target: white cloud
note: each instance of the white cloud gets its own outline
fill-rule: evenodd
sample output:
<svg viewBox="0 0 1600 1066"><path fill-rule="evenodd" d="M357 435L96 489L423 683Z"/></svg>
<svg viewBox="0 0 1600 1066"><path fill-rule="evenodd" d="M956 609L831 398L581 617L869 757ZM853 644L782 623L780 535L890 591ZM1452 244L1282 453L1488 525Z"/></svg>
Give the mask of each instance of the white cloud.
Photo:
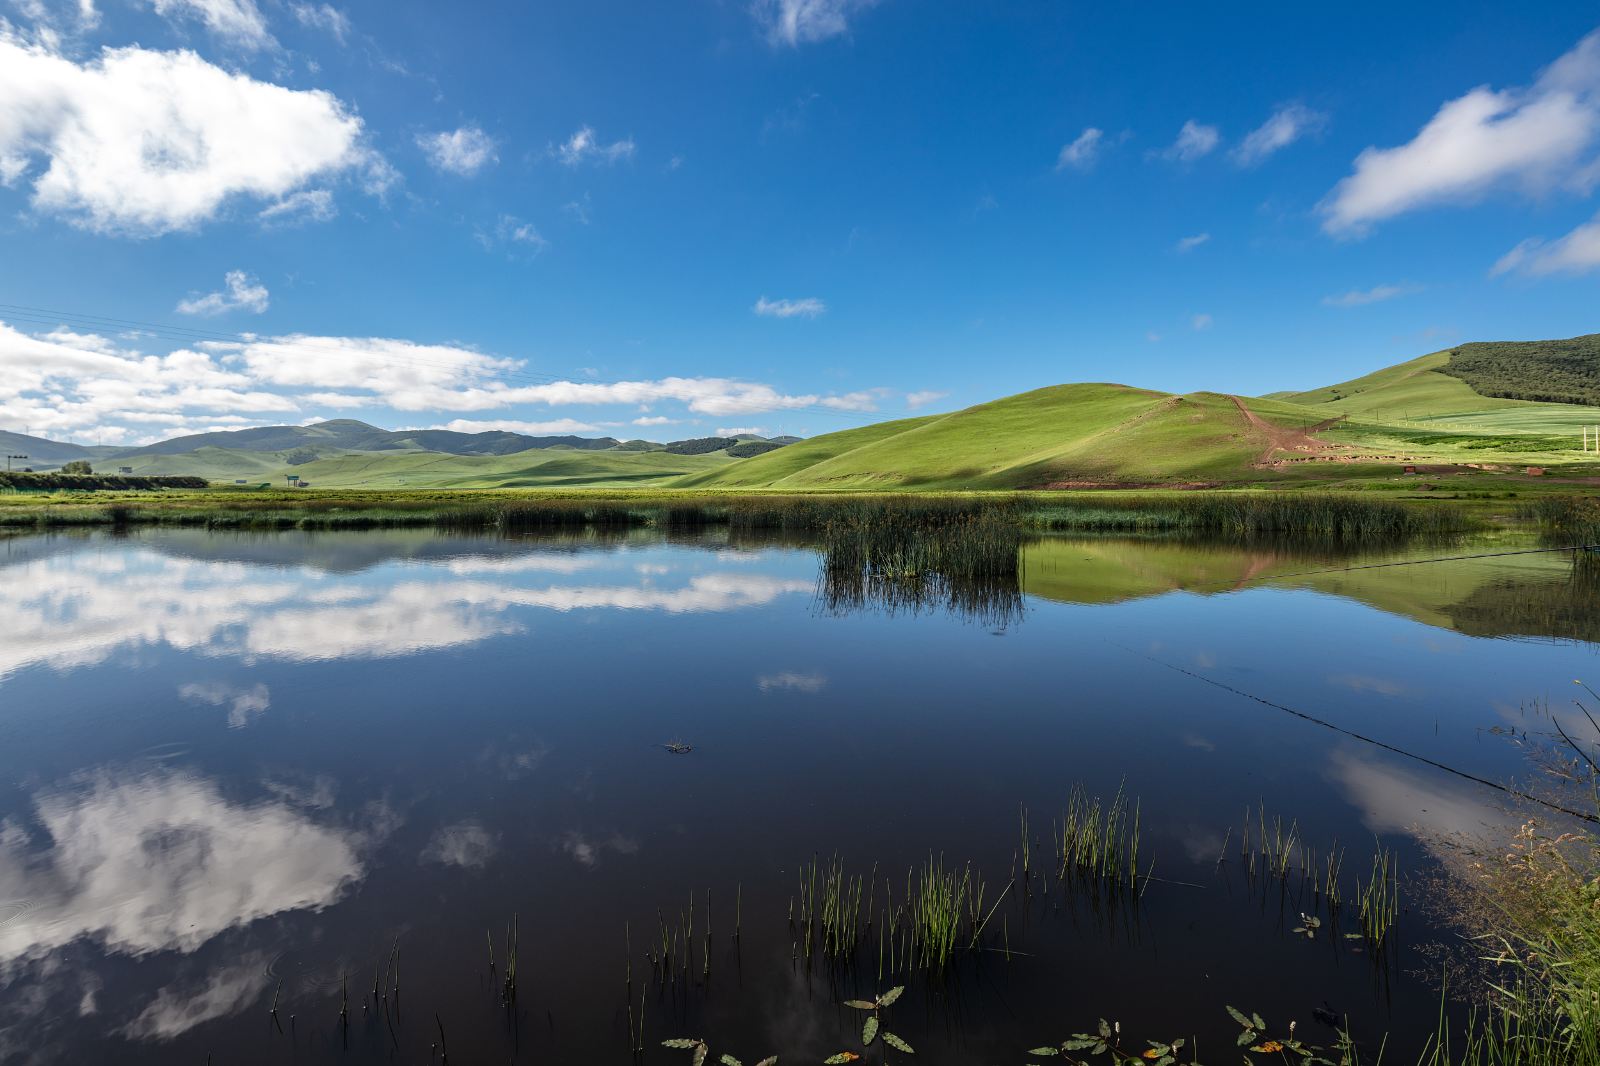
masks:
<svg viewBox="0 0 1600 1066"><path fill-rule="evenodd" d="M1422 286L1407 282L1407 283L1377 285L1369 290L1353 290L1341 294L1324 297L1322 303L1326 306L1344 308L1356 307L1385 301L1422 291Z"/></svg>
<svg viewBox="0 0 1600 1066"><path fill-rule="evenodd" d="M718 437L731 438L743 435L764 436L764 428L759 426L740 426L736 427L725 427L716 429L714 435Z"/></svg>
<svg viewBox="0 0 1600 1066"><path fill-rule="evenodd" d="M237 310L246 310L257 314L265 312L269 305L269 290L252 276L242 271L228 271L225 277L226 292L218 291L180 301L175 309L179 313L189 315L214 316Z"/></svg>
<svg viewBox="0 0 1600 1066"><path fill-rule="evenodd" d="M179 697L186 701L228 708L227 722L230 728L241 728L262 715L270 708L270 689L264 684L259 682L247 688L232 685L222 682L196 682L179 686Z"/></svg>
<svg viewBox="0 0 1600 1066"><path fill-rule="evenodd" d="M1210 329L1214 323L1213 317L1208 313L1200 313L1193 316L1191 320L1192 329L1196 331L1205 331Z"/></svg>
<svg viewBox="0 0 1600 1066"><path fill-rule="evenodd" d="M53 846L39 852L22 841L0 841L0 899L27 899L36 904L27 921L0 925L0 963L43 957L82 937L98 941L107 952L137 956L155 951L194 952L219 932L285 911L329 907L363 871L353 834L320 826L286 803L269 801L246 805L226 797L215 782L186 771L137 775L99 772L33 795L33 816ZM153 1036L161 1029L151 1017L141 1028Z"/></svg>
<svg viewBox="0 0 1600 1066"><path fill-rule="evenodd" d="M858 12L873 7L878 0L755 0L750 9L771 44L794 47L804 43L814 43L847 33L850 19Z"/></svg>
<svg viewBox="0 0 1600 1066"><path fill-rule="evenodd" d="M135 1039L170 1040L199 1025L240 1012L264 994L270 982L267 970L273 960L264 952L251 952L206 974L198 982L162 987L152 1002L122 1030L125 1034Z"/></svg>
<svg viewBox="0 0 1600 1066"><path fill-rule="evenodd" d="M466 868L480 868L486 865L498 850L498 841L478 821L469 820L440 828L433 836L421 854L423 861Z"/></svg>
<svg viewBox="0 0 1600 1066"><path fill-rule="evenodd" d="M567 166L576 166L591 161L610 163L632 158L635 152L635 145L631 138L615 141L606 146L600 143L593 128L584 125L555 150L556 157Z"/></svg>
<svg viewBox="0 0 1600 1066"><path fill-rule="evenodd" d="M276 45L275 41L267 29L265 20L253 0L150 0L155 12L170 19L187 18L198 20L212 33L240 47L253 50Z"/></svg>
<svg viewBox="0 0 1600 1066"><path fill-rule="evenodd" d="M191 52L158 52L135 47L107 50L83 65L7 33L0 23L0 173L10 185L24 179L40 157L48 164L32 181L34 207L96 232L146 236L198 227L239 197L281 202L317 177L385 165L361 144L362 124L335 96L321 90L293 90L223 70Z"/></svg>
<svg viewBox="0 0 1600 1066"><path fill-rule="evenodd" d="M682 420L661 416L644 416L633 419L631 424L643 427L650 427L679 424Z"/></svg>
<svg viewBox="0 0 1600 1066"><path fill-rule="evenodd" d="M351 22L346 14L328 4L293 3L289 9L300 24L307 27L323 30L333 36L341 45L345 42L351 31Z"/></svg>
<svg viewBox="0 0 1600 1066"><path fill-rule="evenodd" d="M478 420L456 419L435 428L464 433L495 432L508 432L534 436L549 435L567 435L598 431L599 427L593 424L573 419L562 419L536 422L513 420Z"/></svg>
<svg viewBox="0 0 1600 1066"><path fill-rule="evenodd" d="M329 221L338 214L332 192L326 189L309 189L293 193L266 207L259 212L258 217L264 223L290 226L311 222Z"/></svg>
<svg viewBox="0 0 1600 1066"><path fill-rule="evenodd" d="M1484 84L1443 105L1410 142L1393 148L1367 147L1356 159L1354 172L1335 187L1321 205L1324 231L1337 235L1359 235L1375 223L1427 206L1474 201L1497 189L1509 186L1536 195L1562 186L1587 192L1600 176L1600 166L1590 151L1600 131L1600 31L1595 31L1540 74L1533 86L1495 91Z"/></svg>
<svg viewBox="0 0 1600 1066"><path fill-rule="evenodd" d="M1084 170L1092 168L1097 161L1103 148L1103 130L1093 127L1088 127L1072 142L1061 148L1055 170L1060 171L1069 168Z"/></svg>
<svg viewBox="0 0 1600 1066"><path fill-rule="evenodd" d="M1326 124L1327 116L1296 102L1279 108L1260 127L1248 134L1231 154L1235 162L1246 167L1258 165L1270 156L1305 136L1321 130Z"/></svg>
<svg viewBox="0 0 1600 1066"><path fill-rule="evenodd" d="M416 142L434 167L461 176L471 176L498 159L495 141L480 128L469 125L453 130L417 135Z"/></svg>
<svg viewBox="0 0 1600 1066"><path fill-rule="evenodd" d="M935 402L948 396L948 391L923 390L906 394L906 406L914 410Z"/></svg>
<svg viewBox="0 0 1600 1066"><path fill-rule="evenodd" d="M803 317L814 318L826 312L826 305L822 300L812 297L794 300L788 299L770 300L762 295L751 310L759 316L783 318Z"/></svg>
<svg viewBox="0 0 1600 1066"><path fill-rule="evenodd" d="M1600 214L1593 219L1577 227L1560 239L1547 243L1538 238L1530 238L1520 243L1497 262L1491 271L1492 277L1513 271L1533 276L1542 276L1561 273L1578 275L1600 267Z"/></svg>
<svg viewBox="0 0 1600 1066"><path fill-rule="evenodd" d="M1208 231L1198 234L1181 238L1175 246L1175 250L1180 253L1186 253L1208 242L1212 238Z"/></svg>
<svg viewBox="0 0 1600 1066"><path fill-rule="evenodd" d="M1186 163L1199 159L1213 151L1220 143L1220 133L1216 127L1202 124L1192 119L1185 122L1173 144L1161 153L1164 158Z"/></svg>
<svg viewBox="0 0 1600 1066"><path fill-rule="evenodd" d="M535 255L548 246L548 242L533 224L514 215L503 214L498 217L492 231L478 230L475 237L487 251L501 245L523 246Z"/></svg>

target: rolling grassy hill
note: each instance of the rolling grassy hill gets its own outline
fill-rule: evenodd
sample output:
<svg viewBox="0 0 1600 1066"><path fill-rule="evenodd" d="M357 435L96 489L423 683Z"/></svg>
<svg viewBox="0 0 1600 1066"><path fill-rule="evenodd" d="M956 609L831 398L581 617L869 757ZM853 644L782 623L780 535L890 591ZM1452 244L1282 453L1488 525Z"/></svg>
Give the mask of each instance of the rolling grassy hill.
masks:
<svg viewBox="0 0 1600 1066"><path fill-rule="evenodd" d="M1282 401L1250 401L1250 410L1269 427L1255 426L1232 398L1206 392L1181 396L1108 384L1077 384L1040 389L947 414L896 421L817 437L724 469L691 476L676 483L679 487L806 489L1008 489L1058 486L1184 483L1236 479L1271 447L1273 428L1291 433L1321 416Z"/></svg>
<svg viewBox="0 0 1600 1066"><path fill-rule="evenodd" d="M682 456L665 452L589 451L553 448L525 451L507 455L459 456L428 452L396 454L350 453L295 466L291 469L314 488L474 488L581 487L612 488L659 485L688 475L742 462L722 452ZM279 479L286 468L278 467Z"/></svg>

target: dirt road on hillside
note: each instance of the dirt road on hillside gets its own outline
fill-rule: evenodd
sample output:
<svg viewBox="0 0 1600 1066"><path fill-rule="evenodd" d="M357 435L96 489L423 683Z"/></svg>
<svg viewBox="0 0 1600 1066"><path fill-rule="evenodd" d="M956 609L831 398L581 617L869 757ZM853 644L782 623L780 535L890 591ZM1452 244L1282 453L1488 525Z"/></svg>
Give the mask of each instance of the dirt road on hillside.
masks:
<svg viewBox="0 0 1600 1066"><path fill-rule="evenodd" d="M1323 454L1337 450L1335 446L1317 439L1314 435L1331 427L1339 422L1341 418L1331 418L1311 426L1304 430L1282 427L1268 422L1252 411L1239 396L1229 396L1232 401L1250 426L1268 440L1268 446L1256 460L1258 465L1272 462L1275 453L1282 451L1310 454Z"/></svg>

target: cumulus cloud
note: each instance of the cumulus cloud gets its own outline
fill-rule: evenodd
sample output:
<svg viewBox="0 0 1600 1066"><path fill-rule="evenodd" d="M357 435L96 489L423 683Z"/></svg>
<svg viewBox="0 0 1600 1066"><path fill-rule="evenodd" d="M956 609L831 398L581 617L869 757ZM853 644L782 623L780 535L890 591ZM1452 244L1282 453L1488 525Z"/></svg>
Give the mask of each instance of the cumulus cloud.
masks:
<svg viewBox="0 0 1600 1066"><path fill-rule="evenodd" d="M1101 153L1104 141L1104 133L1100 128L1089 127L1084 129L1076 139L1061 148L1057 159L1056 170L1061 171L1069 168L1081 170L1087 170L1093 167Z"/></svg>
<svg viewBox="0 0 1600 1066"><path fill-rule="evenodd" d="M1543 72L1531 86L1495 90L1484 84L1443 105L1409 143L1390 148L1367 147L1356 159L1353 173L1338 183L1321 205L1324 231L1336 235L1359 235L1377 223L1410 211L1448 203L1472 202L1502 187L1537 195L1561 187L1587 192L1600 176L1592 147L1600 133L1600 31L1594 31Z"/></svg>
<svg viewBox="0 0 1600 1066"><path fill-rule="evenodd" d="M339 43L343 44L351 32L352 27L348 15L328 4L293 3L290 7L290 11L302 26L321 30L333 36Z"/></svg>
<svg viewBox="0 0 1600 1066"><path fill-rule="evenodd" d="M251 424L304 420L307 411L377 407L447 416L531 406L558 407L617 405L636 410L664 403L680 404L690 414L726 420L766 412L818 407L863 413L877 409L877 391L831 394L785 392L764 383L725 378L669 377L651 380L524 382L522 363L451 344L422 344L400 339L291 335L242 337L236 341L204 342L163 354L148 354L110 337L62 330L30 335L0 321L0 424L29 426L38 434L62 438L93 429L110 441L140 442L181 433ZM547 419L503 419L503 424L545 426ZM574 420L573 428L595 429L593 421Z"/></svg>
<svg viewBox="0 0 1600 1066"><path fill-rule="evenodd" d="M922 390L906 394L906 403L908 407L914 410L935 402L948 396L949 392L933 390Z"/></svg>
<svg viewBox="0 0 1600 1066"><path fill-rule="evenodd" d="M760 316L783 318L783 319L798 317L815 318L826 312L826 305L822 300L814 297L795 299L784 299L770 300L762 295L752 308L753 313Z"/></svg>
<svg viewBox="0 0 1600 1066"><path fill-rule="evenodd" d="M587 162L613 163L632 158L635 152L635 145L631 138L614 141L609 144L602 144L591 126L583 126L555 149L556 157L565 165L575 167Z"/></svg>
<svg viewBox="0 0 1600 1066"><path fill-rule="evenodd" d="M679 424L681 420L663 416L642 416L632 420L631 424L643 427L650 427Z"/></svg>
<svg viewBox="0 0 1600 1066"><path fill-rule="evenodd" d="M496 142L479 127L468 125L449 131L442 131L417 135L416 142L432 165L438 169L461 176L472 176L490 164L498 161Z"/></svg>
<svg viewBox="0 0 1600 1066"><path fill-rule="evenodd" d="M1214 126L1204 125L1192 119L1185 122L1173 144L1161 152L1163 158L1184 163L1195 161L1212 152L1219 144L1221 139L1219 130Z"/></svg>
<svg viewBox="0 0 1600 1066"><path fill-rule="evenodd" d="M277 44L267 29L265 20L253 0L151 0L152 6L157 13L170 19L190 19L201 22L209 32L239 47L252 50L273 46Z"/></svg>
<svg viewBox="0 0 1600 1066"><path fill-rule="evenodd" d="M252 276L242 271L230 271L225 276L226 291L217 291L202 296L196 295L179 302L176 308L177 313L189 315L214 316L237 310L246 310L257 314L265 312L269 305L269 290Z"/></svg>
<svg viewBox="0 0 1600 1066"><path fill-rule="evenodd" d="M334 96L322 90L294 90L221 69L189 51L163 52L134 47L110 49L81 64L36 43L25 42L0 25L0 176L8 186L32 178L33 206L91 231L141 236L192 229L216 217L232 200L252 199L281 203L316 179L347 172L379 173L388 166L362 144L362 123Z"/></svg>
<svg viewBox="0 0 1600 1066"><path fill-rule="evenodd" d="M714 435L720 437L729 438L748 435L753 436L764 436L764 427L756 426L736 426L734 427L722 427L715 430Z"/></svg>
<svg viewBox="0 0 1600 1066"><path fill-rule="evenodd" d="M877 0L756 0L749 9L772 45L793 47L806 43L814 43L845 34L849 29L849 20L857 13L874 6Z"/></svg>
<svg viewBox="0 0 1600 1066"><path fill-rule="evenodd" d="M1585 273L1600 267L1600 215L1549 244L1539 238L1530 238L1520 243L1497 262L1490 273L1495 276L1514 271L1532 276Z"/></svg>
<svg viewBox="0 0 1600 1066"><path fill-rule="evenodd" d="M1340 294L1327 296L1321 301L1326 307L1351 308L1385 301L1422 291L1422 286L1407 282L1396 284L1382 284L1366 290L1353 290Z"/></svg>
<svg viewBox="0 0 1600 1066"><path fill-rule="evenodd" d="M1307 135L1316 133L1326 125L1327 116L1296 102L1279 108L1259 127L1246 136L1234 150L1232 156L1235 162L1246 167L1258 165L1272 155Z"/></svg>
<svg viewBox="0 0 1600 1066"><path fill-rule="evenodd" d="M521 248L536 255L549 244L533 224L514 215L501 214L491 229L479 229L476 233L477 240L488 251L498 247Z"/></svg>
<svg viewBox="0 0 1600 1066"><path fill-rule="evenodd" d="M1186 253L1208 242L1211 238L1210 232L1203 232L1198 234L1181 238L1175 245L1175 250L1180 253Z"/></svg>

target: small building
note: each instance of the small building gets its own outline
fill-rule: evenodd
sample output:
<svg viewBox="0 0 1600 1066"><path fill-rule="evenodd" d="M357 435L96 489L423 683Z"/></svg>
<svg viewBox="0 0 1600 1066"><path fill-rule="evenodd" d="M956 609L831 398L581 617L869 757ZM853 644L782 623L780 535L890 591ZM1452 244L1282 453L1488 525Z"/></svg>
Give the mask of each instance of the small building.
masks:
<svg viewBox="0 0 1600 1066"><path fill-rule="evenodd" d="M1545 475L1545 467L1530 466L1526 468L1527 476L1540 477Z"/></svg>
<svg viewBox="0 0 1600 1066"><path fill-rule="evenodd" d="M130 466L119 466L119 474L126 475L132 475L134 472L134 468Z"/></svg>
<svg viewBox="0 0 1600 1066"><path fill-rule="evenodd" d="M235 479L234 484L238 485L242 485L247 484L247 479Z"/></svg>
<svg viewBox="0 0 1600 1066"><path fill-rule="evenodd" d="M1406 465L1403 469L1403 473L1409 475L1415 475L1417 472L1417 467L1414 465Z"/></svg>

